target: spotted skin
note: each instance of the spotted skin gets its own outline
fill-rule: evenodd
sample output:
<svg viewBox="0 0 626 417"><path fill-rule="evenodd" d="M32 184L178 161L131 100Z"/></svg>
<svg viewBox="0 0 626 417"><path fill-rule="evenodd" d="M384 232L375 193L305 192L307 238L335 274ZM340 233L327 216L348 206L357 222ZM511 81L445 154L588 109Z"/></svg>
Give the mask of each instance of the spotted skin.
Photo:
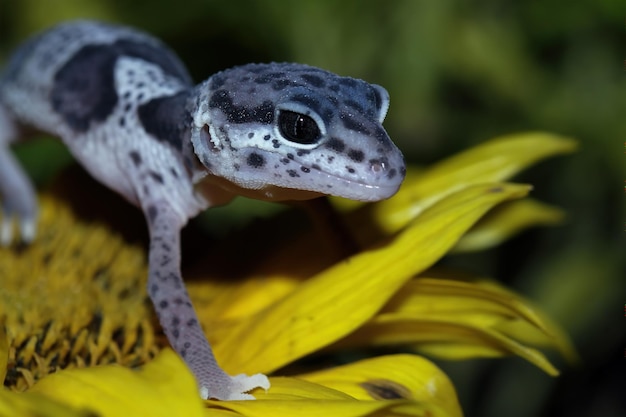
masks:
<svg viewBox="0 0 626 417"><path fill-rule="evenodd" d="M377 201L395 194L405 174L403 158L382 127L389 103L388 93L381 87L305 65L284 63L250 64L223 71L195 86L179 58L157 39L133 29L89 21L77 21L59 25L30 39L18 49L0 77L0 193L2 205L0 244L12 243L15 221L19 238L26 243L36 237L37 206L34 189L8 148L11 143L22 138L24 127L35 128L59 137L89 173L143 210L150 233L148 292L168 340L196 376L202 398L231 399L253 399L247 392L258 387L269 389L269 382L263 374L228 376L217 363L195 313L180 273L180 231L189 219L208 207L225 203L238 194L268 200L301 200L329 194L364 201Z"/></svg>

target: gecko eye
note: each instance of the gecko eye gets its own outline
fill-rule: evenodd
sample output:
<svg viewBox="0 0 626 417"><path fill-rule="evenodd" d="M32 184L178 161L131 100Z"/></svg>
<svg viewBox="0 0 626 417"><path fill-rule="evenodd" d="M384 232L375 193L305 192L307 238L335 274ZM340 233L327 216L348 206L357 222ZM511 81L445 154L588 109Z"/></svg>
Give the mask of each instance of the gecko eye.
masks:
<svg viewBox="0 0 626 417"><path fill-rule="evenodd" d="M291 111L281 110L278 116L278 127L281 135L290 141L300 144L307 145L316 143L321 138L321 132L316 122L311 117Z"/></svg>

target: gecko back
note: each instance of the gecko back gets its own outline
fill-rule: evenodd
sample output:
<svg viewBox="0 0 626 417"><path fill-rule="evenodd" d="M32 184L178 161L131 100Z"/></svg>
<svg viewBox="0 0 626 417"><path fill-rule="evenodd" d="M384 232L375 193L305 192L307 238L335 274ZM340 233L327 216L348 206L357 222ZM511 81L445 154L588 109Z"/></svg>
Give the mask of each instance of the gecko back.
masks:
<svg viewBox="0 0 626 417"><path fill-rule="evenodd" d="M109 115L120 99L115 94L113 68L120 56L135 57L154 64L180 82L180 86L190 87L191 79L185 67L174 53L155 38L130 28L91 21L78 21L68 24L63 24L34 36L16 51L7 65L0 79L0 99L20 121L62 137L67 136L67 132L86 132L94 123L103 122Z"/></svg>

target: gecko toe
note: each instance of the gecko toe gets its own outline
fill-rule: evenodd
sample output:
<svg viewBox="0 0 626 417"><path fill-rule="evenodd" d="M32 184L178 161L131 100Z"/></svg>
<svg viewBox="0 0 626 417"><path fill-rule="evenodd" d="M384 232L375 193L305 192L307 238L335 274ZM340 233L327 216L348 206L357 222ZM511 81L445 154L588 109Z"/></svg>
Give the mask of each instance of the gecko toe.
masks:
<svg viewBox="0 0 626 417"><path fill-rule="evenodd" d="M246 393L257 388L261 388L267 391L270 387L269 379L264 374L255 374L250 376L245 374L241 374L229 377L230 381L224 384L220 384L219 388L216 393L215 387L210 388L202 384L200 391L200 395L202 399L214 398L220 400L224 400L228 401L233 400L255 400L255 397L251 394Z"/></svg>
<svg viewBox="0 0 626 417"><path fill-rule="evenodd" d="M37 225L35 220L30 218L24 218L26 219L21 219L20 224L20 232L21 236L20 237L22 242L29 244L35 239L37 231Z"/></svg>
<svg viewBox="0 0 626 417"><path fill-rule="evenodd" d="M12 244L16 239L21 243L30 244L35 239L37 231L37 221L29 216L21 218L13 214L4 212L0 221L0 247L6 247ZM18 230L16 237L14 233L16 223L18 223Z"/></svg>

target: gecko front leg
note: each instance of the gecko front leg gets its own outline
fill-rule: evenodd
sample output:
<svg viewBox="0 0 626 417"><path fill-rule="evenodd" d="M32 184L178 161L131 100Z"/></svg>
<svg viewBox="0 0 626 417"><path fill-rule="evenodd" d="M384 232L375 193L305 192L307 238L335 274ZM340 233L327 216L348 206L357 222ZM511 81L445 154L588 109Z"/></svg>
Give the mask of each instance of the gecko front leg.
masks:
<svg viewBox="0 0 626 417"><path fill-rule="evenodd" d="M19 230L18 237L25 243L30 243L34 238L36 233L37 203L35 191L28 177L8 148L9 144L18 137L18 131L14 121L0 103L0 200L1 204L0 237L0 246L9 245L13 239L13 223L17 221Z"/></svg>
<svg viewBox="0 0 626 417"><path fill-rule="evenodd" d="M199 385L200 394L203 399L213 398L221 400L237 400L254 399L254 396L245 393L257 387L268 389L270 384L266 376L261 374L249 376L243 374L231 377L222 370L217 363L207 339L201 327L182 279L180 269L180 231L183 225L178 215L165 200L145 205L144 209L150 233L148 292L154 305L163 329L173 347L184 360L195 376Z"/></svg>

